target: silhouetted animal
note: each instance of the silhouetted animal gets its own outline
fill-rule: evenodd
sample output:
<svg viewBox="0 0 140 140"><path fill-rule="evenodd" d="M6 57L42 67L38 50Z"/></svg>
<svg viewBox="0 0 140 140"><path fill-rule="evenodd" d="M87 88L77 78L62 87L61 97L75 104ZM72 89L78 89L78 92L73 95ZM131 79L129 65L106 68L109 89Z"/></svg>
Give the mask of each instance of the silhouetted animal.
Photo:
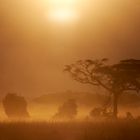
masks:
<svg viewBox="0 0 140 140"><path fill-rule="evenodd" d="M10 94L7 94L3 101L3 104L6 115L10 118L28 118L29 116L29 114L27 110L27 103L24 97L20 96L17 95L13 93L8 93Z"/></svg>

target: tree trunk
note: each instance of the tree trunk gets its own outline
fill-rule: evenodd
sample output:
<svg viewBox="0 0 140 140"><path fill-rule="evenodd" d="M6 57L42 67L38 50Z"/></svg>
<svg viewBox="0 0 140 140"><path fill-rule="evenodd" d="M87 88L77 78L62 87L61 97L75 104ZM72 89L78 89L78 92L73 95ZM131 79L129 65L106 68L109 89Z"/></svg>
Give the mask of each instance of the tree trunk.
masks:
<svg viewBox="0 0 140 140"><path fill-rule="evenodd" d="M117 119L118 109L118 95L117 94L113 94L113 116L116 120Z"/></svg>

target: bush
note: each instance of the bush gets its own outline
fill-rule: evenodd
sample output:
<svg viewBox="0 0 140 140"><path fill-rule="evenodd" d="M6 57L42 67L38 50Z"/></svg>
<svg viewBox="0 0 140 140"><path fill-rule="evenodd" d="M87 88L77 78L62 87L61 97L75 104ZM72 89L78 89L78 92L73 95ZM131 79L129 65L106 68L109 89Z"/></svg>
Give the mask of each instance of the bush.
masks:
<svg viewBox="0 0 140 140"><path fill-rule="evenodd" d="M10 118L28 118L29 116L29 114L27 110L27 103L24 97L20 96L17 95L13 93L8 93L10 94L7 94L3 101L3 104L6 115Z"/></svg>
<svg viewBox="0 0 140 140"><path fill-rule="evenodd" d="M75 100L73 99L69 99L69 100L65 102L62 106L59 107L58 111L54 116L53 118L60 119L74 119L76 117L77 113L77 105Z"/></svg>

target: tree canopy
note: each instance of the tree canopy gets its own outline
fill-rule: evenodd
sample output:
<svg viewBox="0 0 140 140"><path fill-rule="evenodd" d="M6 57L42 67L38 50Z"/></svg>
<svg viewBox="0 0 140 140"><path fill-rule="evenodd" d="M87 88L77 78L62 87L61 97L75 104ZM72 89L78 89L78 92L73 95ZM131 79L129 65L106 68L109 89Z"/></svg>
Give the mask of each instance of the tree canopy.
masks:
<svg viewBox="0 0 140 140"><path fill-rule="evenodd" d="M94 86L99 86L107 90L110 94L114 96L114 116L117 116L117 102L119 95L125 92L126 91L135 91L138 93L140 90L140 60L131 59L125 60L123 60L116 64L108 64L108 59L104 58L105 59L97 60L80 60L72 64L66 66L64 70L65 71L69 72L72 78L77 81L84 84L90 84Z"/></svg>

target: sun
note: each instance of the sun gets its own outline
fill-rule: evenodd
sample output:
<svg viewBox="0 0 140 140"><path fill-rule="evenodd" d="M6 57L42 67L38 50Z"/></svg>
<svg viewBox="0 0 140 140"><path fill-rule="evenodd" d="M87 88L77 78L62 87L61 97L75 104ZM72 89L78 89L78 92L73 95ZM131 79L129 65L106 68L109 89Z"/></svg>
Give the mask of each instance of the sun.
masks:
<svg viewBox="0 0 140 140"><path fill-rule="evenodd" d="M76 21L78 18L78 13L76 9L76 0L49 0L49 6L48 17L50 21L61 22L67 22Z"/></svg>
<svg viewBox="0 0 140 140"><path fill-rule="evenodd" d="M59 22L68 22L76 20L78 17L76 11L69 9L65 9L61 8L63 9L58 9L50 10L48 16L49 20Z"/></svg>

